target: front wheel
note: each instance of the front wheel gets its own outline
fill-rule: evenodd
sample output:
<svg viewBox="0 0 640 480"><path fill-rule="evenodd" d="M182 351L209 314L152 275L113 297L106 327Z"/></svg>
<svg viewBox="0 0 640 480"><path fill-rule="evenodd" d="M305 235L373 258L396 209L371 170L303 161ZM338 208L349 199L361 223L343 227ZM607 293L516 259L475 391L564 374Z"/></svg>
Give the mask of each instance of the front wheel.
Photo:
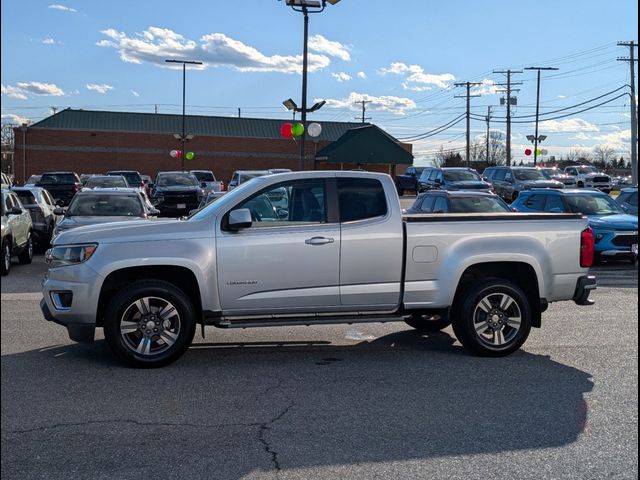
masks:
<svg viewBox="0 0 640 480"><path fill-rule="evenodd" d="M2 261L0 265L1 273L2 277L8 275L11 267L11 241L8 237L8 239L2 243L2 247L1 251L2 257Z"/></svg>
<svg viewBox="0 0 640 480"><path fill-rule="evenodd" d="M196 324L196 312L188 296L172 284L164 281L145 281L136 282L119 292L109 303L104 320L104 334L109 346L120 359L132 366L140 368L152 368L164 366L178 359L189 347L194 337Z"/></svg>
<svg viewBox="0 0 640 480"><path fill-rule="evenodd" d="M460 306L455 308L453 323L453 329L456 336L463 346L476 355L496 357L509 355L520 348L526 340L530 332L531 326L531 309L529 301L523 291L516 285L508 280L498 279L489 279L467 289L462 295Z"/></svg>
<svg viewBox="0 0 640 480"><path fill-rule="evenodd" d="M28 234L27 244L22 252L18 255L18 259L20 264L28 264L32 263L34 251L33 242L31 233Z"/></svg>

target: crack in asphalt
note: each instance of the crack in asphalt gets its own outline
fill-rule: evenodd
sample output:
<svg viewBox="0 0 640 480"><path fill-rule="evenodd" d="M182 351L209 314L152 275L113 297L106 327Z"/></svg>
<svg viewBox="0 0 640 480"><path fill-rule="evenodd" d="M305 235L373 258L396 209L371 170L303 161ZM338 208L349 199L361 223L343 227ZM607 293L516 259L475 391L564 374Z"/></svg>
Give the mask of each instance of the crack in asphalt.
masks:
<svg viewBox="0 0 640 480"><path fill-rule="evenodd" d="M265 452L269 454L273 465L276 471L276 476L282 470L278 458L278 453L273 449L271 445L265 437L268 430L270 430L270 426L272 425L284 417L295 404L294 400L290 400L290 404L286 407L277 415L267 422L262 423L258 425L258 441L263 445Z"/></svg>

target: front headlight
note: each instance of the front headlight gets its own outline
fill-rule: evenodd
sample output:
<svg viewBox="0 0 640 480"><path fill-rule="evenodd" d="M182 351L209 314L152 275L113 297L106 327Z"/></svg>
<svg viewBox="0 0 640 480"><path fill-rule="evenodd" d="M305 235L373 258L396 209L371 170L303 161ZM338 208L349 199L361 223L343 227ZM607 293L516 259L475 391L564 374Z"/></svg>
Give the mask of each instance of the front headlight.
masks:
<svg viewBox="0 0 640 480"><path fill-rule="evenodd" d="M85 262L93 255L98 245L94 243L90 244L59 246L55 246L48 250L45 255L45 260L49 267L53 268L62 266L73 265Z"/></svg>

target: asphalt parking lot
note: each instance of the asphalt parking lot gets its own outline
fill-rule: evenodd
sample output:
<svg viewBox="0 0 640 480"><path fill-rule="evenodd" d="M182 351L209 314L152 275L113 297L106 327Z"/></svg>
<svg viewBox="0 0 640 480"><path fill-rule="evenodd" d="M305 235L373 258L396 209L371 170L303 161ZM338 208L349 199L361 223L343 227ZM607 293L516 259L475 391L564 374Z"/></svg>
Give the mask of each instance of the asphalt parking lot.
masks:
<svg viewBox="0 0 640 480"><path fill-rule="evenodd" d="M70 342L63 327L44 321L38 307L40 278L46 269L41 255L30 266L14 265L9 277L2 277L2 477L9 479L205 478L212 479L371 479L375 478L492 479L566 479L638 478L638 271L625 263L594 267L600 283L593 307L578 307L572 303L552 304L544 316L542 329L535 329L522 350L507 358L486 359L469 356L454 338L450 327L438 334L420 335L403 324L371 324L238 330L208 329L205 340L198 335L190 351L179 361L163 369L146 371L127 368L116 362L99 333L96 345L81 345Z"/></svg>

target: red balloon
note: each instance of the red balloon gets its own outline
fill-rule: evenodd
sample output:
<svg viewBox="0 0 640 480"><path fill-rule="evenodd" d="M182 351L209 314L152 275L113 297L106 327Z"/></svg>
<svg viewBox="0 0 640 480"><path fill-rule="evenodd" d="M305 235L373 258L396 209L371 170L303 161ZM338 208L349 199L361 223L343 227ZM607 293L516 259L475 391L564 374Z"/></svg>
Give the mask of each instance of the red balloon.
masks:
<svg viewBox="0 0 640 480"><path fill-rule="evenodd" d="M528 156L532 154L532 150L528 148L526 148L524 153Z"/></svg>
<svg viewBox="0 0 640 480"><path fill-rule="evenodd" d="M182 151L180 150L176 150L176 158L181 158L182 156Z"/></svg>
<svg viewBox="0 0 640 480"><path fill-rule="evenodd" d="M292 138L293 134L292 129L292 124L290 123L284 123L281 127L280 132L282 137L285 138Z"/></svg>

